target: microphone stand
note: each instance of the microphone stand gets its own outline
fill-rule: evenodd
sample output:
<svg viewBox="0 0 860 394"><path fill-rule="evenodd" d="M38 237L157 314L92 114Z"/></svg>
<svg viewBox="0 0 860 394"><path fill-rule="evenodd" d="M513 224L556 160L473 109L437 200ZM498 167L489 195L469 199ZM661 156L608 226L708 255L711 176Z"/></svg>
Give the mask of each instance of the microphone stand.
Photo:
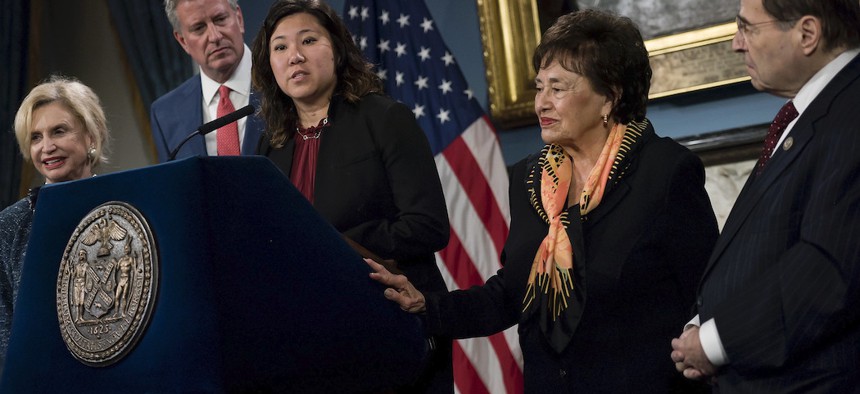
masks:
<svg viewBox="0 0 860 394"><path fill-rule="evenodd" d="M253 105L247 105L247 106L204 124L190 134L170 152L167 160L168 162L174 160L176 155L182 146L192 138L197 135L203 135L222 127L230 123L237 121L242 118L250 115L254 113L255 109Z"/></svg>

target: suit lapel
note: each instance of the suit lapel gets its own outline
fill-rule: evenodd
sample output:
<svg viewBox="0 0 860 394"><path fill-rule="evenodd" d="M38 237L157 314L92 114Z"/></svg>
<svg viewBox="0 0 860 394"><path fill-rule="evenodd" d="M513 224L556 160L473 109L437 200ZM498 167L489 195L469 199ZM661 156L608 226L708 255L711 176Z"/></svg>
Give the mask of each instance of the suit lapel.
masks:
<svg viewBox="0 0 860 394"><path fill-rule="evenodd" d="M202 100L202 90L200 76L193 77L194 83L187 85L188 88L183 93L184 98L178 102L179 113L178 122L183 137L195 130L203 124L203 114L201 106ZM181 149L186 152L190 151L190 154L178 154L177 157L200 156L207 156L204 136L199 135L194 137Z"/></svg>
<svg viewBox="0 0 860 394"><path fill-rule="evenodd" d="M630 191L630 187L623 180L611 188L613 189L607 193L606 197L593 211L586 215L587 227L593 226L600 222L604 218L613 211L614 206L621 202ZM578 208L576 211L578 215Z"/></svg>
<svg viewBox="0 0 860 394"><path fill-rule="evenodd" d="M353 123L362 119L360 114L353 113L354 107L345 104L341 110L342 96L334 95L331 100L327 114L330 123L320 136L320 144L317 161L314 198L314 206L323 213L343 197L337 191L337 180L340 175L335 169L336 163L340 162L343 149L350 149L356 146L355 137L356 132L367 130L363 127L357 126ZM348 119L351 125L344 124L344 119Z"/></svg>
<svg viewBox="0 0 860 394"><path fill-rule="evenodd" d="M617 183L611 186L607 184L607 190L604 198L596 208L586 216L587 227L595 225L599 222L611 212L617 204L621 202L630 191L630 188L623 178L617 178ZM617 170L627 174L631 174L637 172L638 161L636 158L644 145L652 138L656 137L653 127L649 121L645 121L646 127L643 128L633 144L626 153L623 153L626 156L621 162L613 165ZM628 127L639 128L635 125L632 125ZM619 152L620 156L623 152Z"/></svg>
<svg viewBox="0 0 860 394"><path fill-rule="evenodd" d="M242 145L241 152L242 155L252 155L257 154L257 148L264 129L264 123L262 118L261 118L255 113L246 118L244 138ZM252 90L250 94L249 103L254 106L255 109L260 107L260 101L259 94Z"/></svg>
<svg viewBox="0 0 860 394"><path fill-rule="evenodd" d="M769 162L762 173L754 178L750 176L735 203L718 240L705 271L706 276L712 267L735 237L742 226L749 218L755 206L759 204L775 181L783 176L788 176L787 171L790 164L795 161L811 139L814 133L810 119L813 115L805 112L789 133L794 142L790 150L783 150L781 146L777 147L779 151Z"/></svg>
<svg viewBox="0 0 860 394"><path fill-rule="evenodd" d="M793 141L789 149L785 149L785 144L776 147L775 154L769 162L762 173L754 179L749 179L742 190L735 203L720 235L702 278L702 283L714 265L725 251L737 234L744 222L748 220L755 206L759 204L774 182L781 177L790 176L789 166L796 161L815 135L815 125L818 120L828 115L831 104L837 95L854 80L860 77L860 55L851 60L841 72L835 76L800 116L787 137Z"/></svg>

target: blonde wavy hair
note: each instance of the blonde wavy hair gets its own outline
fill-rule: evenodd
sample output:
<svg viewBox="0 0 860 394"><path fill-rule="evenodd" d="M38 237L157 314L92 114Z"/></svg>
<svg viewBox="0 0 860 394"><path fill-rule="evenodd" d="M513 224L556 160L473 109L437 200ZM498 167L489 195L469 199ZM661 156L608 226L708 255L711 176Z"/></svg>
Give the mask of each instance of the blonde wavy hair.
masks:
<svg viewBox="0 0 860 394"><path fill-rule="evenodd" d="M23 101L16 114L14 123L15 135L22 155L25 160L30 161L30 149L31 143L30 134L32 130L33 114L37 108L55 102L62 103L82 124L85 132L91 137L95 154L88 157L93 168L102 163L107 163L107 155L109 136L105 114L97 95L87 86L73 78L58 76L52 76L46 81L33 88Z"/></svg>

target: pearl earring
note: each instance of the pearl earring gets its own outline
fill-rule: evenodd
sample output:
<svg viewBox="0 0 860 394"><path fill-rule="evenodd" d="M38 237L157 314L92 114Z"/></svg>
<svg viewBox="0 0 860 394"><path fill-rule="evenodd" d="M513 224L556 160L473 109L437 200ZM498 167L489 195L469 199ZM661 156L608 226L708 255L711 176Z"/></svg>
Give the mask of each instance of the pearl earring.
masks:
<svg viewBox="0 0 860 394"><path fill-rule="evenodd" d="M94 161L95 159L96 154L96 150L94 146L91 146L87 153L87 156L90 161Z"/></svg>
<svg viewBox="0 0 860 394"><path fill-rule="evenodd" d="M608 126L608 114L604 114L601 116L603 124L604 127Z"/></svg>

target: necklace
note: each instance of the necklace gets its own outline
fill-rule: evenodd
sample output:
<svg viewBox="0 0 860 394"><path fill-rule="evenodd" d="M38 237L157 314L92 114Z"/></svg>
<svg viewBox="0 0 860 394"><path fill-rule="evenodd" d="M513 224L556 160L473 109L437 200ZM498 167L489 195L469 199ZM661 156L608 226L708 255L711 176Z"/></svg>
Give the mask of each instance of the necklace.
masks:
<svg viewBox="0 0 860 394"><path fill-rule="evenodd" d="M321 119L319 124L316 126L311 126L307 128L303 129L297 126L296 129L297 134L301 136L304 141L311 139L319 139L322 131L328 124L328 118L326 117Z"/></svg>

